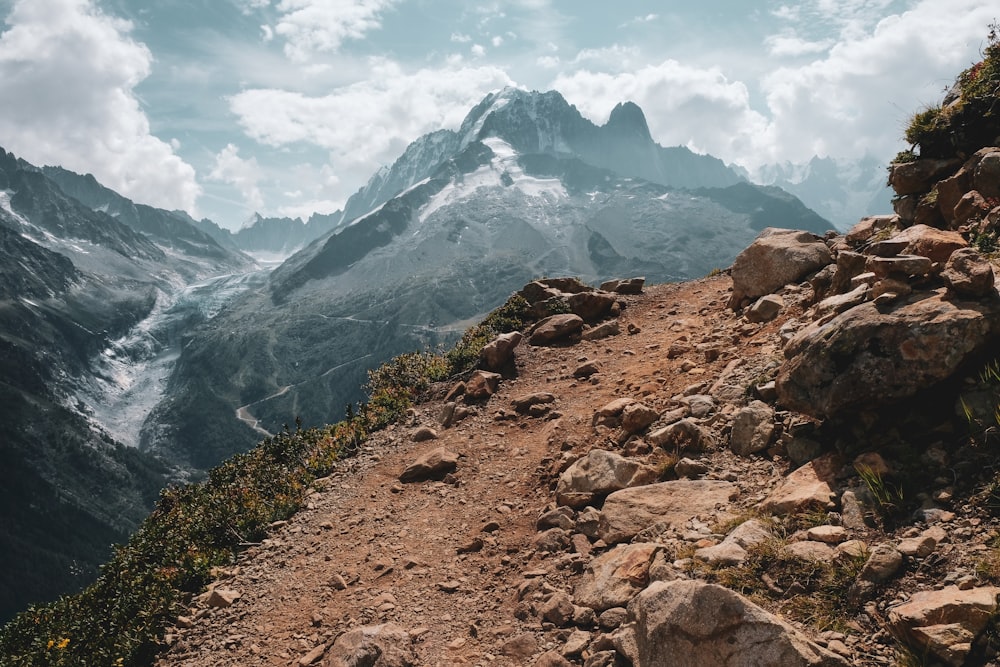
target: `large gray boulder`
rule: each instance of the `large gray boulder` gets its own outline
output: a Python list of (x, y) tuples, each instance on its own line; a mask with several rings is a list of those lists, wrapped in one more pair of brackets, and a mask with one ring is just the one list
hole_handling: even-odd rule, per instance
[(558, 504), (578, 508), (593, 504), (595, 500), (615, 491), (652, 482), (657, 478), (656, 469), (612, 452), (596, 449), (590, 451), (586, 456), (578, 460), (562, 473), (557, 484), (556, 495)]
[(790, 283), (797, 283), (809, 274), (833, 262), (833, 255), (823, 240), (808, 232), (773, 228), (766, 228), (755, 241), (737, 256), (732, 267), (733, 292), (728, 306), (736, 311), (756, 298), (772, 293)]
[(850, 408), (869, 408), (914, 395), (920, 390), (949, 377), (965, 362), (986, 348), (1000, 331), (1000, 300), (968, 301), (946, 298), (946, 290), (940, 289), (933, 292), (917, 292), (887, 308), (880, 308), (871, 302), (861, 304), (827, 321), (820, 320), (796, 334), (784, 348), (785, 360), (775, 381), (779, 402), (785, 407), (824, 419)]
[(654, 582), (628, 604), (629, 615), (636, 621), (634, 632), (638, 656), (637, 667), (650, 667), (667, 664), (677, 667), (746, 667), (769, 666), (794, 667), (846, 667), (849, 663), (839, 656), (810, 641), (794, 628), (733, 591), (717, 585), (687, 579), (668, 582)]
[(659, 524), (667, 526), (679, 526), (693, 517), (703, 514), (715, 514), (719, 505), (726, 506), (738, 495), (738, 488), (732, 483), (714, 480), (678, 480), (625, 489), (612, 493), (606, 500), (602, 508), (597, 535), (609, 544), (627, 541), (644, 529)]

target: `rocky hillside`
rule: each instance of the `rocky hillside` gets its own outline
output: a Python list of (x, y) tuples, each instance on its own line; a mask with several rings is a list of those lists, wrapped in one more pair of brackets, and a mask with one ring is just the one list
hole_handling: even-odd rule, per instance
[[(961, 239), (931, 234), (872, 240), (869, 219), (845, 237), (769, 230), (737, 258), (730, 275), (636, 291), (637, 282), (606, 286), (618, 294), (584, 289), (572, 279), (534, 282), (520, 293), (539, 308), (561, 301), (573, 313), (551, 316), (521, 334), (504, 335), (482, 355), (482, 368), (460, 382), (443, 383), (402, 422), (368, 439), (360, 455), (313, 485), (304, 513), (272, 526), (269, 536), (243, 553), (168, 631), (161, 665), (354, 664), (367, 654), (374, 664), (660, 665), (664, 655), (682, 656), (669, 664), (891, 665), (912, 653), (932, 664), (983, 664), (996, 652), (986, 626), (998, 606), (998, 522), (990, 494), (997, 483), (984, 434), (954, 406), (996, 405), (998, 387), (977, 356), (996, 336), (1000, 301), (994, 288), (972, 295), (958, 275), (973, 275), (941, 254), (970, 255)], [(883, 243), (909, 251), (886, 258)]]
[(640, 281), (614, 282), (594, 291), (569, 278), (532, 282), (519, 293), (537, 314), (558, 313), (486, 345), (475, 372), (434, 386), (407, 419), (368, 439), (359, 456), (312, 485), (304, 512), (271, 526), (268, 536), (242, 553), (166, 632), (160, 665), (604, 665), (1000, 665), (1000, 509), (995, 452), (1000, 416), (1000, 302), (993, 265), (1000, 201), (1000, 132), (991, 106), (976, 120), (962, 109), (983, 109), (977, 68), (963, 76), (946, 118), (964, 129), (949, 151), (930, 134), (890, 170), (898, 214), (865, 218), (843, 236), (766, 228), (722, 276), (639, 289)]
[[(206, 469), (299, 418), (307, 425), (330, 423), (344, 415), (344, 405), (360, 402), (366, 372), (401, 352), (449, 345), (470, 325), (535, 276), (574, 275), (595, 283), (617, 275), (643, 273), (652, 283), (688, 279), (725, 267), (763, 228), (772, 225), (824, 232), (831, 225), (786, 192), (743, 182), (716, 159), (655, 144), (639, 107), (624, 104), (603, 127), (588, 122), (558, 94), (508, 90), (487, 97), (469, 113), (459, 132), (435, 132), (415, 141), (388, 170), (381, 171), (347, 205), (348, 222), (319, 238), (274, 270), (266, 287), (249, 291), (214, 319), (190, 331), (166, 395), (143, 425), (142, 447), (197, 470)], [(357, 207), (365, 209), (359, 217), (348, 218)]]

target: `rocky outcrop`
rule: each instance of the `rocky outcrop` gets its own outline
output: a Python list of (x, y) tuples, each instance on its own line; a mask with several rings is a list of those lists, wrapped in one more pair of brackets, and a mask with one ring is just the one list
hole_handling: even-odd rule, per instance
[(629, 614), (636, 622), (634, 630), (639, 666), (662, 665), (664, 656), (670, 656), (670, 664), (679, 667), (736, 667), (746, 665), (780, 665), (784, 667), (846, 667), (849, 663), (841, 657), (810, 641), (793, 627), (732, 591), (717, 585), (696, 581), (653, 582), (628, 605)]
[(784, 348), (785, 361), (777, 377), (776, 387), (781, 405), (818, 417), (828, 417), (849, 408), (869, 407), (914, 395), (922, 389), (951, 376), (962, 364), (987, 346), (1000, 328), (1000, 301), (962, 301), (947, 298), (944, 290), (917, 293), (885, 309), (871, 302), (856, 306), (828, 321), (819, 321), (799, 332)]
[(733, 292), (729, 302), (729, 308), (740, 309), (749, 301), (773, 292), (790, 283), (798, 282), (806, 276), (833, 262), (833, 254), (822, 240), (809, 232), (769, 228), (763, 231), (754, 242), (737, 256), (732, 266)]
[(556, 314), (539, 321), (530, 334), (529, 341), (530, 345), (546, 345), (569, 337), (580, 332), (583, 328), (584, 322), (580, 316), (573, 314)]

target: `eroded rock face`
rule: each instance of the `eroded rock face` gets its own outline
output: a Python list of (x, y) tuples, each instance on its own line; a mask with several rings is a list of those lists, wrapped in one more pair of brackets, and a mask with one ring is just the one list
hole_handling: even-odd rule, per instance
[(357, 628), (346, 633), (339, 637), (326, 655), (322, 663), (323, 667), (412, 667), (417, 664), (408, 633), (401, 627), (392, 623)]
[(784, 351), (785, 359), (776, 380), (779, 402), (786, 407), (817, 417), (829, 417), (849, 408), (872, 407), (909, 396), (952, 375), (962, 363), (981, 350), (992, 340), (1000, 326), (1000, 305), (995, 301), (977, 302), (946, 299), (945, 289), (932, 292), (918, 292), (881, 310), (873, 303), (864, 303), (840, 314), (828, 322), (817, 322), (802, 330), (790, 340)]
[(833, 262), (832, 253), (822, 240), (808, 232), (771, 228), (763, 231), (754, 242), (737, 256), (732, 268), (733, 291), (729, 307), (735, 309), (741, 308), (745, 302), (773, 292), (788, 284), (797, 282), (809, 274)]
[(629, 615), (636, 620), (635, 636), (639, 665), (661, 665), (665, 656), (669, 656), (669, 664), (679, 667), (733, 667), (749, 665), (780, 665), (784, 667), (845, 667), (849, 664), (844, 659), (812, 642), (794, 628), (731, 590), (705, 582), (680, 580), (669, 582), (653, 582), (628, 605)]

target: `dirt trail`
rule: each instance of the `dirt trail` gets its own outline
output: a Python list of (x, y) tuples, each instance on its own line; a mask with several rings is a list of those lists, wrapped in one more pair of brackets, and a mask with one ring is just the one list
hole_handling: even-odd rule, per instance
[[(410, 632), (421, 665), (508, 665), (531, 663), (527, 656), (504, 656), (501, 649), (512, 637), (527, 633), (537, 638), (537, 652), (557, 647), (558, 638), (535, 617), (518, 614), (517, 587), (527, 577), (546, 575), (546, 581), (570, 582), (581, 568), (574, 554), (549, 555), (533, 549), (536, 519), (551, 501), (549, 484), (564, 452), (584, 453), (608, 436), (590, 426), (595, 409), (618, 397), (635, 396), (662, 411), (671, 398), (693, 384), (712, 382), (731, 359), (773, 352), (749, 339), (734, 344), (736, 317), (723, 307), (731, 281), (724, 276), (689, 283), (648, 287), (644, 295), (628, 298), (620, 335), (561, 348), (518, 347), (518, 378), (502, 382), (499, 391), (470, 418), (446, 430), (438, 425), (439, 402), (418, 406), (413, 421), (374, 436), (357, 458), (344, 462), (336, 473), (318, 483), (306, 509), (275, 530), (263, 544), (244, 553), (232, 573), (218, 584), (242, 596), (231, 608), (197, 610), (190, 628), (176, 630), (172, 649), (157, 663), (161, 666), (298, 665), (304, 656), (354, 626), (394, 621)], [(398, 475), (415, 457), (440, 446), (461, 454), (454, 485), (442, 482), (399, 484)], [(540, 390), (556, 394), (554, 413), (541, 418), (496, 419), (501, 408), (509, 414), (511, 398)], [(707, 343), (723, 350), (719, 356), (689, 354), (669, 360), (665, 351), (675, 342), (692, 347)], [(598, 361), (602, 369), (592, 382), (575, 379), (572, 371), (584, 360)], [(417, 425), (434, 426), (440, 438), (415, 444), (408, 437)]]

